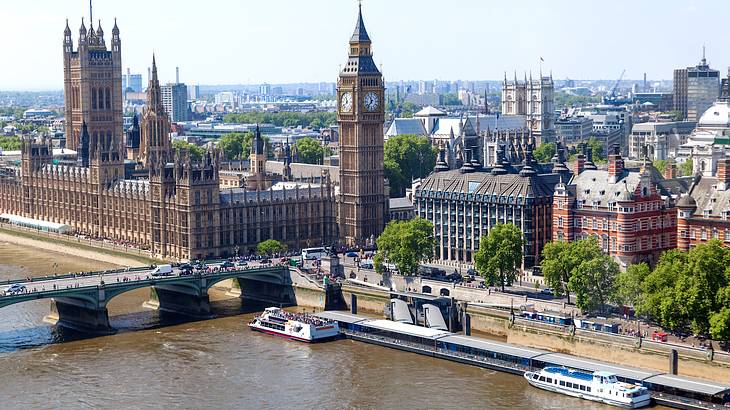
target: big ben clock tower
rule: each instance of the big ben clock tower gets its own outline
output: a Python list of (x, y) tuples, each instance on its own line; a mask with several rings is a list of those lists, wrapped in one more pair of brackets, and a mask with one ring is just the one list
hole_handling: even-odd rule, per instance
[(364, 25), (360, 6), (355, 30), (349, 42), (349, 57), (339, 76), (337, 89), (340, 157), (339, 234), (342, 242), (352, 246), (365, 244), (368, 240), (376, 238), (384, 229), (388, 205), (388, 199), (385, 191), (384, 176), (384, 85), (382, 76), (372, 59), (371, 42)]

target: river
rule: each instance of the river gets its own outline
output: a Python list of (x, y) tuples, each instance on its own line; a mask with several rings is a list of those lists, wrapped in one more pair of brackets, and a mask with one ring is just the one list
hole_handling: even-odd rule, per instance
[[(49, 308), (49, 300), (32, 301), (0, 309), (0, 397), (3, 409), (70, 408), (117, 408), (314, 409), (390, 409), (413, 408), (436, 409), (560, 409), (573, 408), (606, 409), (610, 407), (542, 391), (531, 387), (520, 377), (347, 340), (311, 345), (302, 344), (250, 331), (246, 324), (261, 306), (242, 306), (239, 300), (226, 298), (220, 291), (211, 295), (213, 309), (220, 316), (212, 320), (193, 322), (141, 308), (150, 291), (142, 289), (119, 296), (110, 302), (109, 313), (112, 324), (119, 332), (111, 336), (88, 338), (48, 325), (41, 320)], [(0, 243), (0, 280), (58, 272), (105, 269), (112, 266), (101, 262)]]

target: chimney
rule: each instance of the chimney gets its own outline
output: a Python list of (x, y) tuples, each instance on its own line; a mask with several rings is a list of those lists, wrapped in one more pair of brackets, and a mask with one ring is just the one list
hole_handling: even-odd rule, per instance
[(586, 159), (584, 154), (579, 152), (576, 156), (576, 160), (575, 164), (574, 173), (575, 175), (579, 175), (584, 169)]
[(717, 175), (716, 173), (717, 181), (717, 190), (725, 190), (729, 188), (730, 182), (730, 158), (723, 158), (718, 161), (717, 168)]
[(668, 163), (665, 168), (663, 173), (663, 177), (666, 179), (673, 179), (677, 177), (677, 172), (676, 165), (672, 162)]
[(180, 83), (179, 78), (179, 67), (176, 67), (176, 79), (175, 83), (178, 84)]
[(622, 176), (624, 169), (624, 163), (620, 153), (620, 149), (618, 144), (614, 144), (611, 148), (611, 152), (608, 157), (608, 165), (609, 183), (616, 183)]

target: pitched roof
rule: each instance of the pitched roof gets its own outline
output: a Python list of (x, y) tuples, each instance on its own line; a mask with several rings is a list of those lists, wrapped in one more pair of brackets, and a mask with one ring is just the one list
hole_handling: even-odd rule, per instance
[(425, 107), (413, 115), (416, 117), (437, 116), (444, 116), (448, 115), (445, 112), (438, 109), (434, 107), (429, 105), (430, 106)]
[(511, 196), (515, 198), (527, 198), (552, 197), (555, 185), (558, 181), (558, 175), (552, 174), (536, 175), (525, 177), (513, 173), (509, 174), (495, 175), (489, 172), (479, 171), (481, 172), (462, 173), (458, 170), (445, 171), (433, 173), (426, 177), (420, 188), (421, 192), (427, 191), (484, 195)]
[(362, 15), (362, 8), (360, 4), (358, 12), (358, 19), (352, 36), (351, 37), (350, 42), (352, 43), (367, 42), (371, 41), (365, 27)]
[(417, 118), (396, 118), (392, 122), (385, 135), (389, 137), (401, 135), (406, 134), (412, 134), (424, 136), (428, 134), (427, 133), (421, 120)]
[(716, 177), (699, 177), (699, 179), (692, 188), (690, 194), (696, 203), (698, 213), (709, 211), (711, 216), (721, 216), (723, 211), (730, 211), (730, 190), (718, 190), (716, 186), (718, 182)]

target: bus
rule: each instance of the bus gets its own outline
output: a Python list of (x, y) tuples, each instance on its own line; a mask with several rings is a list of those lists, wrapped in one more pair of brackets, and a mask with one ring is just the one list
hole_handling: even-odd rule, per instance
[(326, 256), (326, 252), (325, 248), (321, 247), (317, 247), (315, 248), (308, 248), (302, 249), (301, 255), (303, 261), (316, 259), (317, 260), (321, 259), (321, 257)]

